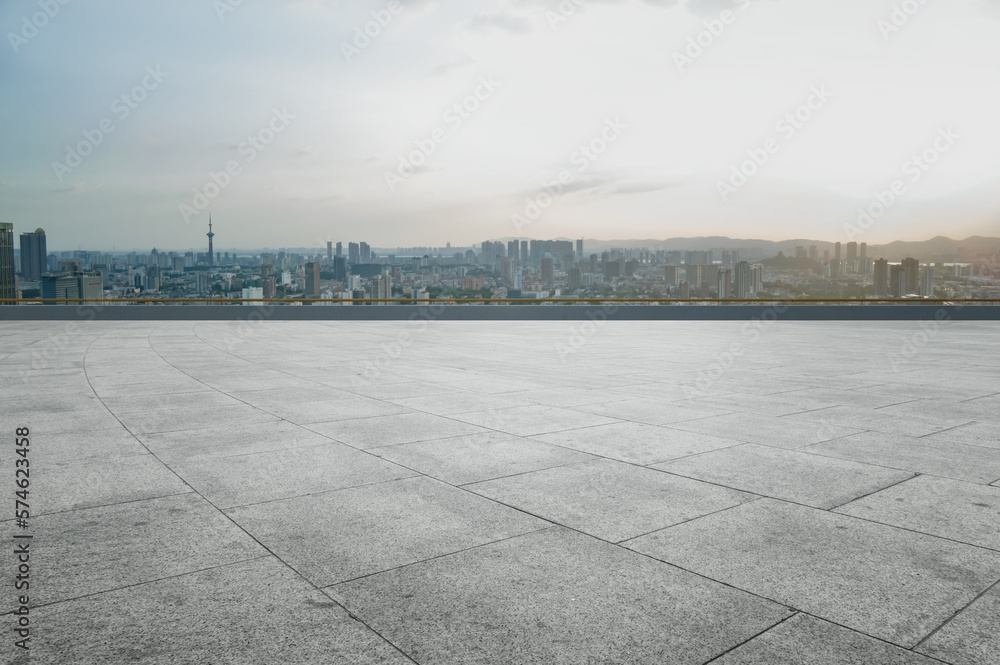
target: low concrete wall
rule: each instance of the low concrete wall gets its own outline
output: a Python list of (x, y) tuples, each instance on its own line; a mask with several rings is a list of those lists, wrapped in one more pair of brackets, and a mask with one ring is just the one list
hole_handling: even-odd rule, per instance
[(181, 306), (0, 306), (0, 321), (213, 321), (260, 320), (299, 321), (402, 321), (411, 320), (470, 321), (577, 321), (597, 319), (624, 321), (741, 321), (764, 318), (792, 321), (914, 321), (933, 320), (1000, 321), (1000, 305), (805, 305), (639, 306), (614, 304), (603, 306), (521, 306), (400, 305), (396, 306), (216, 306), (203, 305)]

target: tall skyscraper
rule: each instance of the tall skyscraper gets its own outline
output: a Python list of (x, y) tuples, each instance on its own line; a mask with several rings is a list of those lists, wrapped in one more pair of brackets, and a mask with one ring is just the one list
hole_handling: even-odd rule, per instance
[(855, 265), (857, 258), (858, 242), (848, 242), (847, 247), (846, 261), (847, 263), (847, 272), (852, 273), (857, 272)]
[(598, 258), (597, 254), (591, 254), (589, 258), (589, 272), (593, 274), (597, 274), (598, 264)]
[(372, 256), (371, 255), (371, 248), (369, 244), (365, 242), (360, 242), (360, 263), (366, 264), (371, 263)]
[(932, 266), (928, 266), (922, 269), (920, 277), (920, 295), (926, 297), (934, 297), (934, 269)]
[(208, 265), (213, 266), (215, 262), (213, 243), (214, 235), (212, 228), (211, 214), (210, 216), (209, 223), (209, 231), (207, 234), (209, 244), (208, 245)]
[(348, 260), (351, 265), (355, 265), (361, 262), (360, 259), (360, 247), (358, 243), (350, 242), (348, 246)]
[(342, 257), (343, 255), (343, 251), (342, 242), (337, 242), (336, 245), (336, 257)]
[(874, 289), (876, 298), (884, 298), (888, 296), (889, 290), (889, 271), (888, 260), (881, 258), (874, 262)]
[(750, 263), (745, 261), (739, 261), (734, 268), (733, 283), (734, 297), (740, 299), (747, 299), (756, 296), (756, 287), (754, 283), (752, 271)]
[(572, 266), (568, 272), (568, 288), (572, 291), (582, 288), (583, 283), (582, 280), (582, 272), (581, 268), (577, 266)]
[(548, 287), (554, 287), (554, 259), (550, 257), (546, 257), (542, 259), (541, 265), (541, 269), (543, 286)]
[(328, 241), (327, 244), (327, 258), (329, 262), (332, 262), (333, 256), (333, 252), (332, 241)]
[(308, 298), (314, 298), (320, 296), (320, 264), (315, 262), (305, 263), (305, 296)]
[(43, 273), (48, 272), (46, 241), (46, 236), (43, 229), (39, 228), (34, 233), (21, 233), (20, 240), (21, 275), (22, 281), (39, 281)]
[(17, 290), (14, 267), (14, 256), (13, 223), (0, 223), (0, 304), (16, 304)]
[(834, 257), (831, 266), (831, 277), (839, 277), (841, 274), (841, 242), (835, 243)]
[(584, 249), (584, 240), (579, 238), (576, 242), (576, 261), (583, 261)]
[(905, 288), (904, 292), (906, 295), (915, 294), (919, 294), (920, 276), (920, 270), (919, 261), (914, 258), (905, 258), (902, 262), (902, 267), (905, 274)]

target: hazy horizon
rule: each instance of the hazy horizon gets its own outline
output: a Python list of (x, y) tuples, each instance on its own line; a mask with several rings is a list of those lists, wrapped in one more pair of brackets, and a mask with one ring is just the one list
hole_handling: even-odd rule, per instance
[[(330, 241), (364, 240), (374, 247), (469, 245), (493, 238), (657, 238), (713, 236), (775, 240), (803, 238), (880, 243), (1000, 235), (1000, 124), (1000, 0), (957, 0), (948, 3), (865, 0), (781, 2), (777, 0), (493, 0), (468, 3), (304, 0), (252, 4), (241, 0), (183, 0), (165, 5), (17, 0), (0, 8), (4, 39), (0, 67), (7, 93), (0, 102), (4, 159), (0, 167), (0, 221), (14, 223), (16, 234), (44, 227), (54, 248), (202, 248), (210, 210), (216, 225), (217, 247), (319, 247)], [(886, 211), (859, 226), (859, 207)], [(749, 176), (733, 179), (734, 166)]]

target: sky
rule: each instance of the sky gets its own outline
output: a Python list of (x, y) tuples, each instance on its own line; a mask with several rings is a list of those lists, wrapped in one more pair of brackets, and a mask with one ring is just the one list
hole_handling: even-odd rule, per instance
[(500, 238), (659, 239), (688, 236), (869, 242), (1000, 234), (1000, 0), (190, 0), (127, 3), (120, 0), (5, 0), (0, 6), (0, 220), (15, 224), (15, 233), (45, 228), (50, 249), (184, 249), (203, 246), (211, 213), (218, 248), (325, 247), (326, 241), (366, 241), (375, 247), (465, 245)]

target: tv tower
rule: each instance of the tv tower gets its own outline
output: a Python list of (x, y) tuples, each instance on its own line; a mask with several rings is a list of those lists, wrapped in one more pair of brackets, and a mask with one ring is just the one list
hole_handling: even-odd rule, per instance
[(212, 230), (212, 225), (211, 216), (210, 214), (209, 223), (209, 231), (207, 235), (209, 241), (208, 250), (208, 266), (214, 266), (214, 262), (213, 239), (215, 234)]

